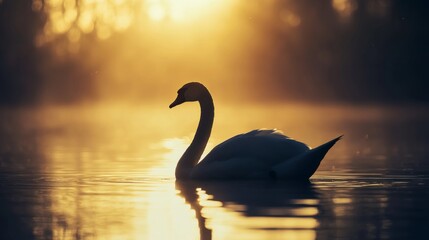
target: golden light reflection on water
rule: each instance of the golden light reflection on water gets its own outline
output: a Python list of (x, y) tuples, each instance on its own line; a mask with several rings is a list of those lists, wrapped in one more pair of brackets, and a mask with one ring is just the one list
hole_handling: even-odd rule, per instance
[[(54, 239), (73, 239), (77, 235), (86, 238), (90, 236), (94, 239), (121, 239), (125, 238), (158, 240), (159, 239), (210, 239), (212, 238), (199, 238), (203, 228), (212, 235), (213, 239), (229, 239), (233, 236), (240, 236), (236, 239), (262, 239), (266, 238), (275, 239), (315, 239), (318, 222), (313, 216), (290, 215), (290, 217), (280, 217), (266, 212), (263, 216), (247, 217), (238, 212), (232, 210), (222, 202), (213, 200), (216, 196), (209, 195), (202, 189), (193, 189), (198, 198), (196, 204), (190, 205), (186, 195), (174, 189), (172, 182), (158, 183), (154, 185), (155, 189), (150, 191), (145, 190), (144, 183), (133, 183), (144, 185), (140, 187), (106, 177), (87, 176), (87, 177), (67, 187), (58, 186), (51, 189), (50, 197), (53, 226), (51, 233)], [(42, 224), (36, 232), (38, 236), (42, 236), (44, 227)], [(202, 219), (197, 219), (198, 214), (207, 220), (201, 224)], [(302, 207), (302, 211), (308, 211)], [(298, 212), (300, 207), (296, 206)], [(267, 229), (277, 229), (272, 231)]]
[[(222, 202), (216, 199), (221, 196), (211, 195), (201, 188), (196, 189), (198, 197), (197, 205), (202, 207), (200, 211), (203, 217), (207, 219), (205, 227), (212, 229), (215, 236), (220, 239), (228, 239), (232, 236), (239, 236), (239, 239), (262, 239), (266, 238), (273, 239), (281, 239), (285, 238), (292, 239), (315, 239), (316, 235), (315, 229), (318, 227), (318, 222), (314, 217), (318, 214), (318, 210), (313, 207), (294, 206), (291, 208), (280, 207), (276, 209), (272, 207), (261, 207), (265, 210), (257, 214), (260, 216), (245, 216), (243, 213), (250, 207), (255, 206), (239, 205), (241, 203), (227, 202)], [(220, 188), (218, 194), (224, 194), (229, 190)], [(252, 205), (258, 206), (258, 202), (251, 202)], [(276, 231), (264, 231), (267, 229), (276, 229)], [(287, 217), (281, 215), (287, 212)], [(274, 197), (268, 194), (267, 198)], [(195, 211), (200, 209), (194, 206)], [(255, 194), (258, 194), (256, 189)]]
[[(42, 162), (40, 176), (36, 174), (36, 181), (45, 181), (37, 191), (35, 205), (30, 215), (35, 215), (32, 229), (38, 239), (45, 239), (48, 234), (54, 239), (169, 239), (177, 237), (196, 240), (203, 235), (207, 239), (230, 239), (233, 235), (244, 239), (317, 239), (335, 224), (341, 229), (349, 227), (350, 211), (359, 214), (372, 204), (382, 213), (392, 207), (391, 197), (384, 191), (369, 191), (364, 195), (359, 194), (365, 189), (384, 189), (379, 180), (370, 181), (363, 179), (361, 174), (325, 170), (324, 174), (316, 176), (316, 186), (292, 186), (273, 183), (186, 183), (181, 185), (174, 182), (174, 166), (193, 136), (198, 119), (197, 112), (192, 120), (190, 116), (197, 108), (185, 108), (181, 111), (172, 112), (159, 106), (128, 108), (109, 106), (105, 108), (87, 107), (66, 110), (62, 108), (42, 110), (37, 121), (41, 124), (37, 128), (37, 155), (31, 156), (36, 161), (39, 154)], [(267, 127), (276, 126), (284, 130), (292, 129), (292, 135), (315, 145), (327, 139), (341, 128), (348, 129), (342, 123), (351, 118), (360, 122), (367, 122), (373, 126), (375, 119), (383, 118), (396, 119), (400, 116), (374, 109), (362, 111), (355, 109), (300, 107), (300, 116), (292, 114), (297, 106), (264, 108), (260, 109), (256, 107), (230, 108), (221, 105), (213, 133), (212, 146), (233, 135), (260, 126)], [(363, 159), (341, 158), (342, 151), (350, 152), (349, 147), (358, 147), (361, 129), (356, 127), (355, 131), (348, 131), (353, 144), (345, 140), (323, 162), (328, 170), (332, 164), (348, 166)], [(307, 111), (316, 114), (326, 113), (326, 120), (308, 117)], [(374, 149), (383, 151), (382, 144), (373, 144)], [(284, 112), (292, 115), (268, 114), (267, 112)], [(239, 118), (229, 118), (230, 114), (239, 112)], [(367, 153), (377, 157), (379, 152)], [(364, 142), (371, 138), (362, 135)], [(378, 176), (365, 173), (372, 179)], [(396, 184), (406, 184), (406, 181), (397, 181)], [(379, 194), (373, 198), (367, 197), (374, 193)], [(376, 161), (389, 161), (388, 157)], [(346, 218), (345, 222), (335, 219)], [(342, 116), (340, 120), (334, 121), (338, 116)], [(380, 222), (387, 222), (379, 217)]]
[(165, 191), (150, 193), (148, 197), (148, 211), (146, 216), (148, 229), (147, 234), (147, 239), (199, 239), (197, 222), (195, 219), (195, 214), (188, 204), (186, 206), (184, 199), (177, 196), (175, 189), (171, 188), (170, 183)]
[[(244, 212), (248, 210), (248, 204), (239, 200), (223, 200), (222, 195), (231, 195), (231, 190), (224, 187), (214, 191), (203, 186), (174, 189), (174, 167), (192, 138), (198, 115), (181, 129), (165, 127), (159, 131), (151, 127), (151, 120), (146, 113), (137, 113), (130, 109), (126, 110), (121, 107), (115, 110), (110, 107), (105, 109), (78, 109), (79, 114), (62, 110), (50, 110), (45, 112), (46, 127), (52, 129), (43, 139), (43, 149), (48, 159), (47, 167), (54, 177), (67, 185), (52, 186), (49, 193), (50, 211), (53, 215), (52, 236), (57, 239), (72, 239), (77, 233), (81, 236), (92, 236), (96, 239), (120, 239), (128, 237), (136, 239), (199, 239), (201, 234), (212, 234), (217, 239), (228, 239), (232, 236), (240, 236), (244, 239), (259, 239), (263, 238), (280, 239), (285, 236), (302, 239), (315, 239), (315, 229), (319, 226), (315, 216), (319, 213), (315, 205), (318, 199), (290, 199), (292, 204), (296, 201), (297, 206), (281, 207), (262, 207), (258, 216), (247, 217)], [(218, 133), (211, 147), (231, 131), (227, 128), (217, 128), (227, 132)], [(179, 121), (189, 120), (189, 114), (186, 110), (183, 115), (177, 116)], [(46, 226), (42, 225), (37, 228), (39, 237)], [(186, 191), (195, 194), (195, 201), (187, 195)], [(159, 117), (171, 113), (156, 113)], [(159, 119), (152, 123), (159, 126)], [(136, 120), (136, 125), (128, 120)], [(232, 129), (239, 125), (232, 124)], [(142, 125), (143, 118), (146, 125)], [(179, 136), (170, 138), (166, 136)], [(278, 229), (272, 231), (266, 229)]]
[(177, 162), (185, 151), (189, 144), (189, 139), (185, 138), (184, 139), (180, 138), (171, 138), (162, 140), (159, 146), (166, 151), (161, 155), (162, 161), (161, 166), (152, 169), (152, 173), (159, 176), (168, 176), (172, 177), (175, 175), (171, 175), (174, 173)]
[[(282, 239), (286, 237), (294, 239), (316, 239), (320, 228), (327, 227), (320, 219), (320, 215), (328, 213), (339, 217), (347, 215), (350, 207), (357, 203), (344, 189), (329, 196), (329, 201), (321, 199), (311, 186), (295, 187), (270, 184), (229, 183), (174, 186), (174, 167), (193, 136), (198, 120), (198, 108), (194, 106), (173, 112), (165, 106), (143, 106), (127, 108), (109, 105), (108, 107), (85, 107), (68, 110), (62, 109), (46, 109), (40, 117), (42, 133), (39, 148), (46, 160), (44, 171), (50, 174), (46, 178), (56, 184), (50, 184), (44, 196), (49, 204), (43, 211), (52, 215), (49, 223), (39, 221), (33, 230), (41, 237), (46, 228), (51, 228), (55, 239), (72, 239), (77, 233), (81, 236), (91, 236), (95, 239), (119, 239), (128, 237), (134, 239), (169, 239), (176, 236), (188, 239), (198, 239), (200, 235), (212, 236), (216, 239), (228, 239), (232, 236), (239, 236), (243, 239)], [(314, 146), (328, 139), (347, 126), (340, 124), (348, 119), (364, 121), (386, 117), (390, 113), (377, 110), (321, 107), (317, 108), (309, 106), (276, 106), (260, 108), (256, 106), (244, 106), (239, 109), (220, 104), (211, 141), (209, 148), (234, 135), (258, 127), (278, 127), (287, 133)], [(356, 159), (342, 158), (342, 152), (349, 152), (350, 146), (346, 140), (329, 154), (320, 168), (331, 169), (330, 165), (351, 164)], [(328, 175), (336, 174), (342, 180), (335, 183), (344, 187), (381, 187), (377, 185), (356, 181), (357, 175), (341, 175), (329, 170)], [(324, 121), (307, 116), (323, 113), (327, 116)], [(299, 107), (299, 115), (294, 114)], [(381, 144), (376, 149), (382, 151)], [(358, 146), (355, 140), (352, 147)], [(352, 181), (343, 180), (345, 176)], [(382, 202), (389, 198), (382, 197)], [(323, 187), (329, 187), (330, 182)], [(235, 118), (228, 117), (235, 114)]]

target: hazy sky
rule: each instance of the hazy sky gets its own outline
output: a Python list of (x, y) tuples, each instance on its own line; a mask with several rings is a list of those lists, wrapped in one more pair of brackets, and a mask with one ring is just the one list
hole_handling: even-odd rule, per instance
[(372, 102), (427, 102), (429, 98), (426, 93), (428, 74), (425, 68), (428, 55), (428, 27), (424, 24), (427, 20), (426, 12), (429, 6), (425, 1), (362, 0), (302, 1), (225, 1), (206, 0), (96, 1), (71, 1), (67, 0), (47, 1), (33, 0), (22, 1), (2, 0), (0, 4), (0, 78), (0, 103), (5, 104), (24, 104), (45, 102), (62, 103), (109, 100), (118, 101), (159, 101), (175, 94), (176, 89), (189, 80), (206, 83), (220, 98), (228, 100), (270, 101), (341, 102), (363, 103)]

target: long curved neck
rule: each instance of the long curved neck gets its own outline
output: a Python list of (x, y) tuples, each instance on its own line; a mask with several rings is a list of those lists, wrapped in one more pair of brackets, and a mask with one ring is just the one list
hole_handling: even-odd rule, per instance
[(207, 90), (203, 95), (199, 101), (200, 106), (201, 110), (201, 115), (197, 130), (192, 142), (178, 162), (175, 173), (177, 179), (185, 179), (189, 178), (193, 167), (197, 164), (201, 157), (203, 153), (208, 141), (210, 136), (214, 118), (214, 107), (213, 100), (209, 92)]

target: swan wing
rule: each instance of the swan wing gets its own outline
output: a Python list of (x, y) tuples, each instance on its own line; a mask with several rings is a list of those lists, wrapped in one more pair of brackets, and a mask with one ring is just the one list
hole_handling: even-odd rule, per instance
[(287, 157), (294, 156), (310, 149), (306, 144), (295, 140), (285, 135), (281, 131), (274, 129), (259, 129), (235, 136), (223, 142), (214, 148), (207, 156), (204, 160), (207, 161), (220, 161), (238, 157), (246, 156), (248, 158), (270, 158), (283, 157), (283, 161)]
[(227, 140), (217, 146), (201, 161), (194, 167), (191, 173), (192, 178), (228, 179), (235, 178), (243, 179), (244, 178), (255, 178), (255, 176), (263, 172), (268, 173), (272, 167), (293, 157), (309, 150), (309, 147), (305, 144), (287, 137), (278, 130), (267, 130), (254, 130), (247, 133), (238, 135)]

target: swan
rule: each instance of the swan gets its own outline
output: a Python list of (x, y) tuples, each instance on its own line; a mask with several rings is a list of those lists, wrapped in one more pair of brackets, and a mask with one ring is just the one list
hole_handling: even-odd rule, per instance
[(336, 138), (313, 149), (303, 143), (290, 138), (276, 130), (260, 129), (235, 136), (219, 144), (208, 153), (205, 158), (199, 161), (210, 137), (214, 119), (214, 104), (211, 94), (203, 84), (196, 82), (191, 82), (186, 84), (177, 91), (177, 98), (169, 105), (170, 109), (185, 102), (199, 101), (201, 112), (200, 120), (194, 137), (190, 145), (179, 160), (175, 170), (176, 179), (181, 180), (193, 179), (204, 180), (255, 180), (268, 179), (291, 180), (308, 180), (314, 173), (327, 152), (342, 136)]

